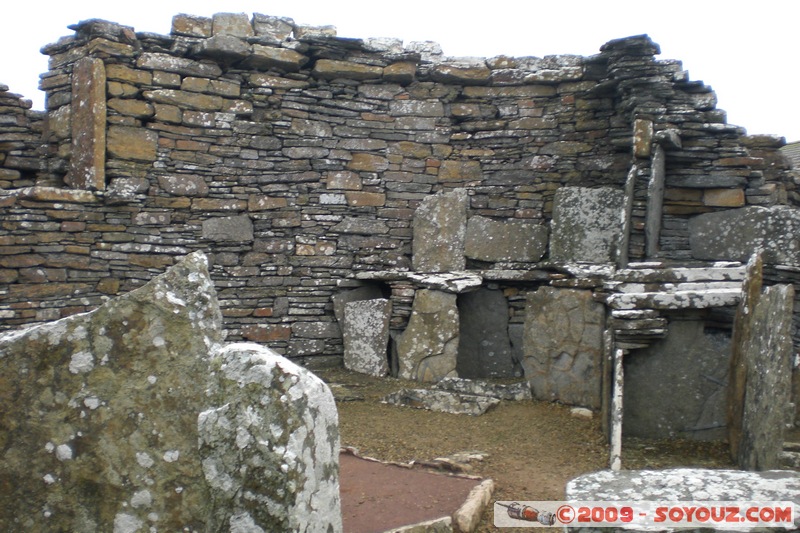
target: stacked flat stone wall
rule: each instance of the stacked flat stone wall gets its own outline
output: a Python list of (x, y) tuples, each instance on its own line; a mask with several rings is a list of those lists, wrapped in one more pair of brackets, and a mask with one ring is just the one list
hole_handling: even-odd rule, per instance
[[(630, 189), (631, 234), (622, 254), (626, 260), (690, 260), (689, 219), (695, 215), (745, 206), (790, 203), (797, 200), (775, 137), (746, 137), (743, 129), (727, 124), (710, 87), (690, 80), (678, 61), (656, 61), (657, 47), (646, 35), (608, 42), (596, 56), (446, 58), (434, 42), (403, 44), (395, 39), (341, 39), (330, 27), (314, 28), (263, 15), (218, 14), (211, 18), (176, 15), (170, 35), (145, 34), (115, 23), (93, 20), (71, 26), (75, 33), (43, 48), (51, 63), (40, 84), (47, 94), (46, 127), (29, 112), (10, 106), (0, 109), (0, 135), (12, 116), (27, 133), (19, 154), (1, 151), (0, 242), (0, 328), (53, 319), (95, 308), (108, 297), (135, 289), (192, 250), (208, 252), (229, 339), (264, 342), (283, 354), (298, 358), (339, 359), (344, 349), (331, 298), (337, 291), (357, 286), (356, 273), (411, 269), (413, 213), (429, 195), (460, 189), (467, 191), (469, 216), (549, 225), (557, 190), (567, 187)], [(654, 163), (666, 168), (660, 229), (647, 235), (648, 189)], [(522, 326), (526, 293), (542, 282), (503, 286), (512, 308), (511, 328)], [(394, 283), (390, 292), (397, 313), (413, 299), (414, 284)], [(504, 262), (468, 260), (466, 268), (505, 268)], [(44, 153), (37, 166), (19, 167), (22, 156)], [(539, 258), (512, 267), (532, 267)]]

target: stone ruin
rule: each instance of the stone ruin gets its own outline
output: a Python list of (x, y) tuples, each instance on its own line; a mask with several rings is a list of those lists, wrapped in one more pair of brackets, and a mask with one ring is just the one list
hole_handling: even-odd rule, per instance
[[(8, 329), (60, 319), (99, 308), (108, 298), (135, 290), (183, 256), (199, 250), (207, 252), (228, 339), (262, 344), (308, 368), (342, 364), (358, 371), (431, 382), (449, 378), (517, 377), (528, 382), (535, 398), (583, 406), (600, 413), (617, 467), (621, 435), (733, 440), (739, 464), (760, 469), (774, 464), (786, 425), (797, 419), (800, 306), (791, 288), (800, 281), (798, 176), (780, 150), (786, 140), (728, 124), (711, 87), (690, 78), (679, 61), (655, 59), (660, 47), (644, 35), (609, 41), (594, 56), (451, 58), (434, 43), (339, 37), (331, 27), (306, 27), (283, 17), (221, 13), (210, 18), (175, 15), (170, 35), (147, 34), (113, 22), (89, 19), (69, 27), (75, 33), (43, 48), (50, 69), (40, 77), (47, 110), (31, 111), (29, 102), (5, 89), (0, 94), (0, 328)], [(772, 425), (767, 445), (747, 443), (750, 421)], [(747, 261), (759, 253), (757, 279), (745, 282)], [(765, 364), (774, 365), (776, 384), (759, 381)]]

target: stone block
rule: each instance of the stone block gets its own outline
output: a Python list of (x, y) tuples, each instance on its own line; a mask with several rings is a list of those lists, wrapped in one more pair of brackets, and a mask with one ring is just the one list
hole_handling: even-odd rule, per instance
[(438, 174), (439, 181), (444, 182), (462, 181), (467, 182), (482, 180), (483, 176), (479, 161), (466, 161), (446, 160), (441, 163)]
[(221, 33), (200, 41), (192, 47), (193, 53), (197, 56), (211, 59), (224, 64), (232, 64), (243, 60), (249, 57), (252, 53), (252, 46), (242, 38), (225, 33)]
[(152, 91), (144, 91), (143, 96), (148, 100), (160, 104), (174, 105), (185, 110), (208, 111), (218, 111), (222, 109), (223, 103), (223, 99), (219, 96), (191, 92), (171, 89), (157, 89)]
[(639, 158), (647, 158), (651, 156), (654, 128), (652, 121), (644, 119), (637, 119), (634, 121), (633, 134), (633, 141), (634, 155)]
[(211, 37), (212, 33), (212, 19), (207, 17), (203, 17), (184, 14), (178, 14), (172, 18), (171, 32), (176, 35), (205, 38)]
[(714, 207), (743, 207), (745, 204), (745, 196), (744, 189), (738, 188), (734, 189), (726, 188), (724, 189), (707, 189), (703, 191), (703, 197), (702, 201), (704, 205)]
[(136, 161), (149, 162), (155, 161), (157, 152), (158, 134), (153, 131), (138, 127), (118, 126), (112, 126), (108, 128), (107, 149), (109, 156), (121, 159), (128, 159)]
[(254, 13), (253, 18), (253, 25), (254, 31), (257, 36), (266, 37), (273, 39), (277, 42), (281, 42), (287, 40), (291, 37), (295, 25), (293, 19), (285, 17), (277, 17)]
[(593, 300), (591, 291), (543, 287), (529, 294), (526, 302), (523, 347), (524, 358), (522, 364), (525, 376), (530, 383), (535, 398), (547, 401), (559, 401), (567, 404), (597, 409), (601, 407), (602, 358), (603, 354), (603, 333), (605, 322), (605, 311), (603, 305)]
[(466, 263), (464, 252), (466, 236), (468, 196), (466, 190), (459, 189), (454, 191), (426, 197), (415, 212), (413, 223), (414, 236), (412, 246), (413, 255), (412, 260), (414, 270), (422, 272), (442, 272), (465, 269)]
[(353, 190), (357, 191), (363, 189), (362, 181), (359, 175), (356, 172), (340, 170), (341, 171), (332, 171), (327, 175), (326, 184), (327, 189)]
[(607, 187), (595, 188), (563, 187), (557, 190), (554, 201), (551, 225), (550, 256), (551, 261), (571, 262), (609, 263), (616, 259), (623, 222), (622, 215), (623, 211), (624, 195), (622, 191)]
[(389, 404), (412, 407), (445, 413), (478, 416), (483, 414), (500, 403), (500, 399), (470, 394), (462, 394), (453, 391), (424, 389), (402, 389), (384, 397), (381, 402)]
[(344, 365), (347, 369), (361, 373), (381, 377), (389, 372), (388, 359), (389, 323), (391, 316), (391, 301), (386, 299), (375, 299), (349, 302), (344, 307), (344, 323), (343, 330), (344, 352)]
[(800, 265), (800, 210), (786, 206), (765, 207), (750, 206), (742, 208), (703, 214), (693, 217), (689, 222), (690, 247), (694, 258), (712, 260), (732, 260), (746, 262), (751, 255), (760, 249), (766, 262), (796, 266)]
[(309, 61), (308, 57), (296, 51), (278, 47), (258, 45), (253, 45), (252, 54), (246, 59), (246, 65), (258, 70), (265, 70), (276, 69), (288, 72), (297, 72)]
[(416, 292), (407, 328), (397, 338), (398, 378), (431, 382), (435, 382), (445, 377), (456, 377), (456, 369), (459, 328), (459, 317), (455, 294), (423, 289)]
[(491, 77), (491, 71), (484, 65), (467, 65), (463, 66), (440, 63), (435, 65), (430, 72), (430, 76), (432, 80), (440, 83), (471, 86), (472, 85), (487, 85)]
[(325, 59), (321, 59), (316, 62), (312, 71), (312, 75), (317, 78), (326, 79), (344, 78), (362, 81), (380, 79), (383, 74), (383, 68), (379, 67), (346, 61)]
[(465, 245), (465, 255), (472, 259), (491, 262), (535, 262), (540, 260), (547, 251), (548, 237), (548, 226), (520, 220), (508, 220), (500, 221), (480, 216), (471, 216), (468, 221)]
[(515, 366), (512, 354), (508, 330), (509, 304), (502, 291), (483, 288), (465, 293), (458, 297), (459, 325), (459, 342), (456, 369), (459, 377), (470, 379), (497, 377), (511, 377), (515, 375)]
[(383, 79), (390, 83), (396, 83), (404, 86), (410, 84), (414, 81), (416, 73), (416, 64), (411, 62), (398, 62), (385, 67), (383, 73)]
[(253, 223), (249, 216), (243, 215), (242, 216), (220, 217), (215, 217), (204, 220), (202, 224), (202, 238), (219, 242), (250, 242), (254, 240), (253, 227)]
[(382, 193), (358, 191), (359, 192), (349, 191), (344, 194), (348, 205), (355, 207), (362, 206), (372, 206), (379, 207), (385, 205), (386, 201), (386, 194)]
[(655, 439), (724, 440), (726, 435), (726, 397), (731, 345), (730, 336), (723, 332), (705, 332), (703, 320), (673, 320), (669, 325), (666, 337), (643, 349), (630, 352), (624, 359), (623, 433), (628, 436)]
[(145, 70), (163, 71), (180, 74), (186, 76), (197, 76), (213, 78), (219, 77), (222, 73), (222, 69), (216, 64), (205, 62), (201, 62), (186, 58), (178, 57), (163, 53), (142, 53), (137, 59), (136, 66)]
[(253, 27), (247, 14), (243, 13), (215, 13), (212, 18), (212, 36), (225, 35), (245, 38), (254, 36), (254, 32)]

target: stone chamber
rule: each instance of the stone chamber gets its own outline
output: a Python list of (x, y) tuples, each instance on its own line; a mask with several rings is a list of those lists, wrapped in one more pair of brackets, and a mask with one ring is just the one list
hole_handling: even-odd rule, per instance
[[(679, 61), (656, 59), (660, 49), (646, 34), (609, 41), (593, 56), (450, 58), (435, 43), (338, 37), (332, 28), (301, 26), (286, 18), (222, 13), (210, 18), (176, 15), (169, 35), (150, 34), (109, 21), (87, 20), (69, 27), (75, 33), (43, 47), (50, 69), (40, 77), (47, 110), (33, 111), (29, 101), (0, 87), (0, 329), (7, 330), (88, 312), (114, 296), (135, 290), (191, 252), (207, 253), (228, 340), (262, 343), (309, 369), (341, 364), (367, 373), (416, 379), (515, 377), (527, 380), (536, 398), (587, 407), (600, 412), (610, 438), (619, 443), (619, 430), (631, 436), (748, 439), (753, 418), (774, 427), (776, 442), (796, 416), (800, 308), (792, 290), (800, 281), (798, 176), (780, 150), (786, 140), (728, 124), (711, 87), (691, 79)], [(768, 399), (750, 392), (768, 359), (778, 371)]]

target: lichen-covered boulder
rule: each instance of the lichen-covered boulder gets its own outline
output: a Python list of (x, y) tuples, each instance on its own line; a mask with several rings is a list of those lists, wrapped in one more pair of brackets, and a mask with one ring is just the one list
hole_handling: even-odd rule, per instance
[(115, 523), (120, 531), (135, 531), (150, 523), (159, 529), (202, 528), (209, 495), (197, 453), (197, 408), (204, 403), (209, 353), (223, 339), (220, 313), (203, 254), (194, 254), (143, 287), (111, 301), (91, 313), (72, 316), (58, 321), (0, 335), (0, 360), (4, 366), (0, 382), (0, 446), (5, 452), (0, 460), (0, 529), (11, 531), (109, 531)]
[(201, 412), (198, 419), (202, 469), (210, 488), (211, 501), (215, 502), (206, 531), (288, 532), (325, 533), (342, 529), (339, 492), (338, 459), (339, 447), (338, 416), (330, 389), (316, 376), (263, 346), (250, 343), (235, 343), (218, 350), (212, 357), (212, 367), (217, 380), (210, 388), (218, 406)]
[[(259, 355), (223, 346), (222, 318), (204, 254), (198, 252), (190, 255), (141, 288), (110, 301), (94, 311), (0, 335), (0, 450), (0, 531), (136, 532), (141, 531), (272, 531), (289, 514), (287, 531), (341, 531), (338, 511), (338, 457), (330, 451), (339, 447), (333, 399), (319, 380), (272, 355)], [(228, 460), (224, 467), (236, 472), (220, 487), (220, 476), (227, 471), (212, 461), (219, 456)], [(213, 431), (225, 415), (230, 423), (228, 441)], [(253, 513), (249, 505), (257, 504), (265, 509)], [(261, 419), (270, 422), (264, 427), (256, 427)], [(265, 493), (275, 498), (269, 505)]]

